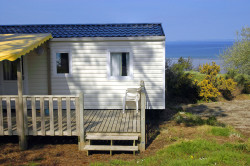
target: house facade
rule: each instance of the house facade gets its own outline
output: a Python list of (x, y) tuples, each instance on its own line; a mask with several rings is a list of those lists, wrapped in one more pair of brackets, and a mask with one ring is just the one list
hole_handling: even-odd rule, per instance
[[(140, 86), (140, 81), (143, 80), (145, 84), (146, 94), (146, 109), (165, 109), (165, 36), (161, 24), (95, 24), (91, 25), (79, 24), (74, 25), (6, 25), (0, 26), (0, 34), (20, 34), (51, 33), (53, 38), (25, 56), (23, 56), (23, 88), (24, 94), (31, 95), (72, 95), (84, 92), (84, 109), (122, 109), (123, 99), (126, 88), (134, 88)], [(17, 88), (15, 62), (5, 61), (0, 61), (0, 95), (17, 95)], [(131, 103), (127, 105), (127, 109), (135, 109), (135, 104)]]

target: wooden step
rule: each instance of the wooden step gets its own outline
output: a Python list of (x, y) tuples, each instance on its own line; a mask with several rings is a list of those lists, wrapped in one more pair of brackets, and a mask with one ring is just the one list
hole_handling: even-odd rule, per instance
[(118, 146), (102, 145), (85, 145), (84, 149), (87, 150), (92, 150), (107, 151), (138, 151), (138, 146)]
[(87, 140), (138, 140), (139, 137), (137, 136), (116, 136), (114, 135), (115, 136), (108, 135), (110, 136), (105, 135), (107, 136), (97, 135), (92, 135), (88, 134), (86, 137)]

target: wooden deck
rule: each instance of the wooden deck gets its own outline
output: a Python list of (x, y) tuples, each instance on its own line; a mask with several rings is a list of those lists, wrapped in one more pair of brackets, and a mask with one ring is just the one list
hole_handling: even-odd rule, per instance
[[(146, 97), (144, 91), (144, 86), (141, 85), (141, 110), (138, 111), (134, 110), (126, 110), (124, 114), (122, 110), (84, 110), (84, 97), (83, 93), (76, 95), (24, 95), (20, 96), (14, 95), (6, 95), (0, 96), (0, 136), (9, 135), (18, 135), (22, 141), (19, 143), (21, 151), (27, 149), (27, 141), (26, 136), (78, 136), (78, 144), (79, 150), (104, 150), (102, 146), (91, 144), (92, 140), (102, 140), (104, 139), (111, 142), (110, 148), (111, 155), (113, 150), (129, 150), (123, 147), (113, 147), (113, 141), (120, 140), (124, 140), (133, 141), (133, 146), (129, 149), (136, 152), (139, 149), (144, 152), (145, 148), (145, 115)], [(139, 142), (140, 147), (136, 145)], [(140, 82), (144, 85), (143, 81)]]
[[(128, 110), (123, 114), (122, 110), (84, 110), (84, 128), (86, 133), (140, 133), (140, 109), (138, 114), (136, 110)], [(12, 124), (8, 124), (8, 117), (7, 112), (3, 111), (3, 121), (4, 135), (17, 135), (16, 119), (16, 115), (15, 110), (12, 110), (11, 117), (10, 116)], [(63, 132), (62, 135), (69, 136), (77, 136), (76, 127), (75, 110), (71, 110), (71, 133), (67, 133), (67, 114), (66, 110), (62, 110), (62, 128)], [(51, 134), (50, 129), (50, 118), (49, 114), (45, 115), (45, 135), (60, 135), (59, 131), (58, 118), (58, 110), (54, 110), (54, 134)], [(32, 110), (27, 110), (28, 119), (27, 117), (28, 125), (28, 135), (34, 135), (33, 131), (32, 118)], [(41, 118), (40, 111), (38, 110), (36, 111), (37, 131), (37, 135), (43, 135), (41, 129)], [(8, 125), (11, 126), (12, 130), (8, 130)]]
[(126, 110), (124, 114), (122, 110), (84, 110), (84, 121), (85, 125), (84, 125), (86, 133), (136, 133), (140, 133), (140, 111), (132, 110)]

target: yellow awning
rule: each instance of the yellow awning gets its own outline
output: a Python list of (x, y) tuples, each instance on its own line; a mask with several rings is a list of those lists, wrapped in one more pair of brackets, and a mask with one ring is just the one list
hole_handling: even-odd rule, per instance
[(52, 38), (52, 35), (50, 34), (0, 34), (0, 61), (5, 60), (13, 61), (22, 56), (28, 53), (42, 44), (46, 41)]

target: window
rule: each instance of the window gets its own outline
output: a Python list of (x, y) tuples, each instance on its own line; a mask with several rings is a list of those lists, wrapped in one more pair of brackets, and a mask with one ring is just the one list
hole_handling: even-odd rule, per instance
[(108, 72), (109, 78), (114, 79), (126, 79), (131, 78), (132, 74), (131, 54), (128, 52), (110, 52), (109, 56), (109, 74)]
[[(4, 60), (2, 64), (3, 64), (3, 79), (6, 80), (17, 80), (17, 65), (18, 61), (16, 60), (17, 61), (12, 61)], [(24, 80), (24, 75), (23, 78)]]
[(70, 73), (69, 64), (69, 53), (56, 53), (56, 73), (59, 74), (68, 74)]

